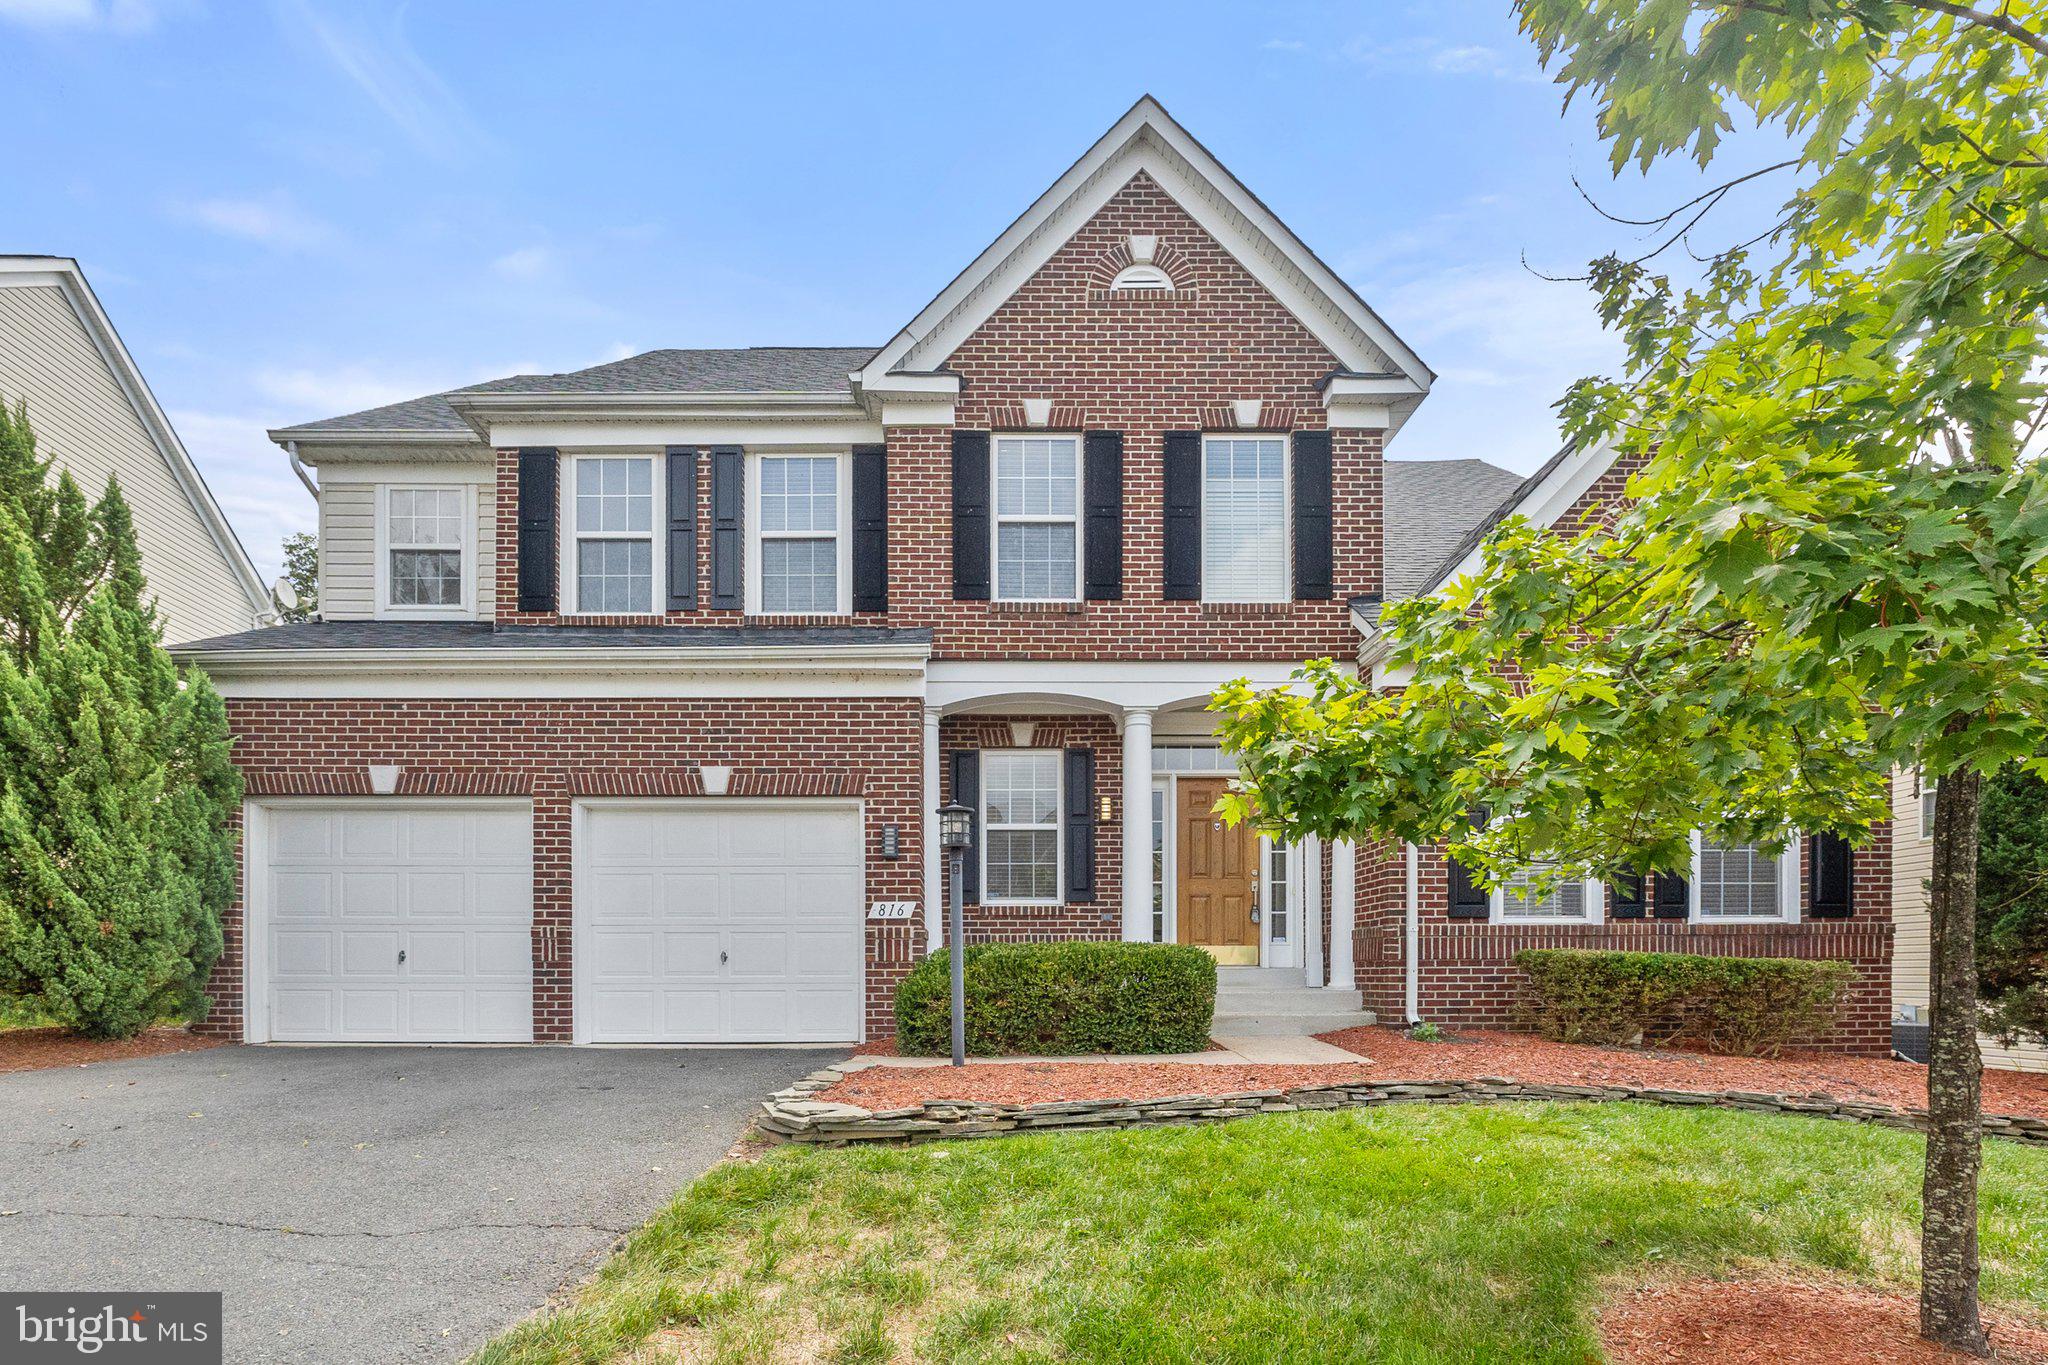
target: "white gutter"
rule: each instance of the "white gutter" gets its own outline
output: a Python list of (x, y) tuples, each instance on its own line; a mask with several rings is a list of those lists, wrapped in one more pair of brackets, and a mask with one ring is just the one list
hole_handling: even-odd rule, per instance
[(787, 673), (923, 672), (930, 645), (919, 643), (866, 645), (780, 645), (766, 646), (692, 645), (629, 647), (482, 647), (243, 649), (212, 650), (173, 646), (171, 652), (183, 662), (198, 664), (213, 676), (367, 675), (458, 670), (468, 674), (671, 673), (681, 668), (694, 673), (743, 674), (769, 670)]
[(1420, 1002), (1419, 924), (1419, 850), (1415, 844), (1407, 843), (1406, 848), (1404, 959), (1405, 975), (1404, 1008), (1408, 1024), (1421, 1023)]

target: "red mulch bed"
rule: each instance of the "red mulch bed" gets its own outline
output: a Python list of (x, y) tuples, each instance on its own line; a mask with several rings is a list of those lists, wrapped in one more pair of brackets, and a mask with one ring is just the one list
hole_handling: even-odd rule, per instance
[[(1839, 1100), (1865, 1100), (1903, 1109), (1926, 1107), (1926, 1068), (1910, 1063), (1813, 1051), (1788, 1053), (1774, 1059), (1732, 1057), (1680, 1051), (1653, 1051), (1564, 1044), (1525, 1034), (1474, 1031), (1456, 1035), (1457, 1042), (1419, 1043), (1394, 1029), (1367, 1027), (1323, 1035), (1323, 1040), (1373, 1058), (1376, 1074), (1417, 1080), (1462, 1079), (1493, 1075), (1533, 1083), (1608, 1085), (1701, 1091), (1741, 1090), (1766, 1093), (1823, 1094)], [(2048, 1119), (2048, 1075), (1986, 1070), (1983, 1083), (1984, 1112)]]
[[(1394, 1029), (1368, 1027), (1324, 1035), (1322, 1040), (1361, 1054), (1360, 1062), (1312, 1065), (1203, 1065), (1183, 1063), (1050, 1063), (971, 1065), (963, 1070), (880, 1066), (855, 1073), (816, 1097), (876, 1109), (907, 1107), (938, 1098), (1014, 1104), (1080, 1099), (1154, 1098), (1378, 1079), (1429, 1081), (1500, 1077), (1532, 1083), (1610, 1085), (1679, 1090), (1815, 1094), (1911, 1109), (1925, 1105), (1925, 1069), (1909, 1063), (1809, 1051), (1771, 1059), (1724, 1057), (1697, 1053), (1603, 1048), (1556, 1043), (1529, 1035), (1487, 1032), (1459, 1034), (1454, 1041), (1419, 1042)], [(2048, 1076), (1987, 1071), (1983, 1103), (1987, 1112), (2048, 1118)], [(861, 1049), (870, 1056), (884, 1051), (880, 1044)]]
[(0, 1073), (82, 1065), (201, 1050), (219, 1046), (226, 1040), (195, 1035), (181, 1028), (152, 1028), (127, 1041), (99, 1041), (86, 1039), (59, 1027), (45, 1027), (0, 1031)]
[[(1845, 1285), (1803, 1281), (1728, 1282), (1707, 1280), (1643, 1288), (1614, 1301), (1601, 1315), (1601, 1336), (1610, 1365), (1929, 1365), (1967, 1360), (1919, 1338), (1917, 1302), (1904, 1295), (1886, 1295)], [(1998, 1360), (2048, 1363), (2048, 1331), (1993, 1312), (1984, 1315)]]
[(1362, 1062), (1319, 1065), (1200, 1064), (1188, 1063), (1017, 1063), (924, 1068), (878, 1066), (855, 1073), (812, 1098), (876, 1109), (907, 1107), (937, 1099), (1023, 1104), (1056, 1100), (1124, 1098), (1147, 1099), (1235, 1092), (1367, 1079), (1371, 1068)]

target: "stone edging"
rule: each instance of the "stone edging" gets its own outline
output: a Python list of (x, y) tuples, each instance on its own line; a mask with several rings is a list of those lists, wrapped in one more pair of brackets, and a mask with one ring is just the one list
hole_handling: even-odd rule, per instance
[[(1216, 1095), (1191, 1094), (1145, 1100), (1103, 1099), (1016, 1104), (939, 1100), (894, 1109), (876, 1110), (812, 1098), (849, 1074), (835, 1065), (816, 1072), (765, 1100), (755, 1126), (772, 1140), (834, 1146), (863, 1142), (917, 1142), (943, 1138), (974, 1138), (1035, 1131), (1182, 1126), (1268, 1113), (1357, 1108), (1392, 1102), (1477, 1103), (1512, 1101), (1638, 1101), (1672, 1105), (1790, 1113), (1925, 1132), (1926, 1112), (1815, 1095), (1771, 1094), (1746, 1091), (1697, 1092), (1633, 1087), (1524, 1083), (1494, 1076), (1462, 1081), (1402, 1081), (1340, 1082), (1283, 1089), (1240, 1090)], [(2028, 1117), (1984, 1115), (1983, 1134), (2048, 1148), (2048, 1121)]]

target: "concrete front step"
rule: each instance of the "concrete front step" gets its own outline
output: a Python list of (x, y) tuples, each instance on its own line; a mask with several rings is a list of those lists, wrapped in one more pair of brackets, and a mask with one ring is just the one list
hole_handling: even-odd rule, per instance
[(1312, 989), (1298, 986), (1292, 989), (1279, 990), (1236, 988), (1218, 990), (1217, 1009), (1219, 1013), (1248, 1014), (1317, 1014), (1335, 1011), (1356, 1011), (1363, 1008), (1361, 992), (1354, 990)]
[(1240, 988), (1283, 989), (1288, 988), (1307, 989), (1303, 969), (1292, 967), (1219, 966), (1217, 973), (1219, 991)]
[(1318, 1014), (1252, 1014), (1224, 1013), (1220, 1004), (1211, 1029), (1212, 1037), (1284, 1037), (1307, 1036), (1372, 1025), (1378, 1021), (1372, 1011), (1334, 1009)]

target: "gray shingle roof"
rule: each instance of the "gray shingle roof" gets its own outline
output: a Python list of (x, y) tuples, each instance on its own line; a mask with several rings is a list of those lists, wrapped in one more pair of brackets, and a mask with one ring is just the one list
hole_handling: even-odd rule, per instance
[(873, 355), (875, 347), (754, 347), (734, 349), (658, 350), (573, 372), (512, 376), (340, 416), (321, 419), (282, 429), (278, 434), (287, 437), (337, 431), (468, 434), (469, 428), (448, 401), (452, 396), (472, 394), (575, 394), (748, 393), (753, 392), (848, 393), (848, 375)]
[(1415, 461), (1389, 459), (1384, 466), (1384, 597), (1391, 601), (1415, 596), (1431, 587), (1446, 564), (1462, 557), (1477, 540), (1476, 529), (1498, 520), (1512, 499), (1518, 499), (1525, 482), (1518, 475), (1477, 459)]
[(497, 626), (487, 622), (434, 622), (325, 621), (294, 623), (173, 645), (175, 652), (284, 652), (333, 649), (374, 650), (552, 648), (670, 648), (686, 646), (722, 646), (738, 648), (781, 645), (824, 648), (836, 645), (927, 644), (932, 636), (928, 629), (860, 626), (719, 627)]

